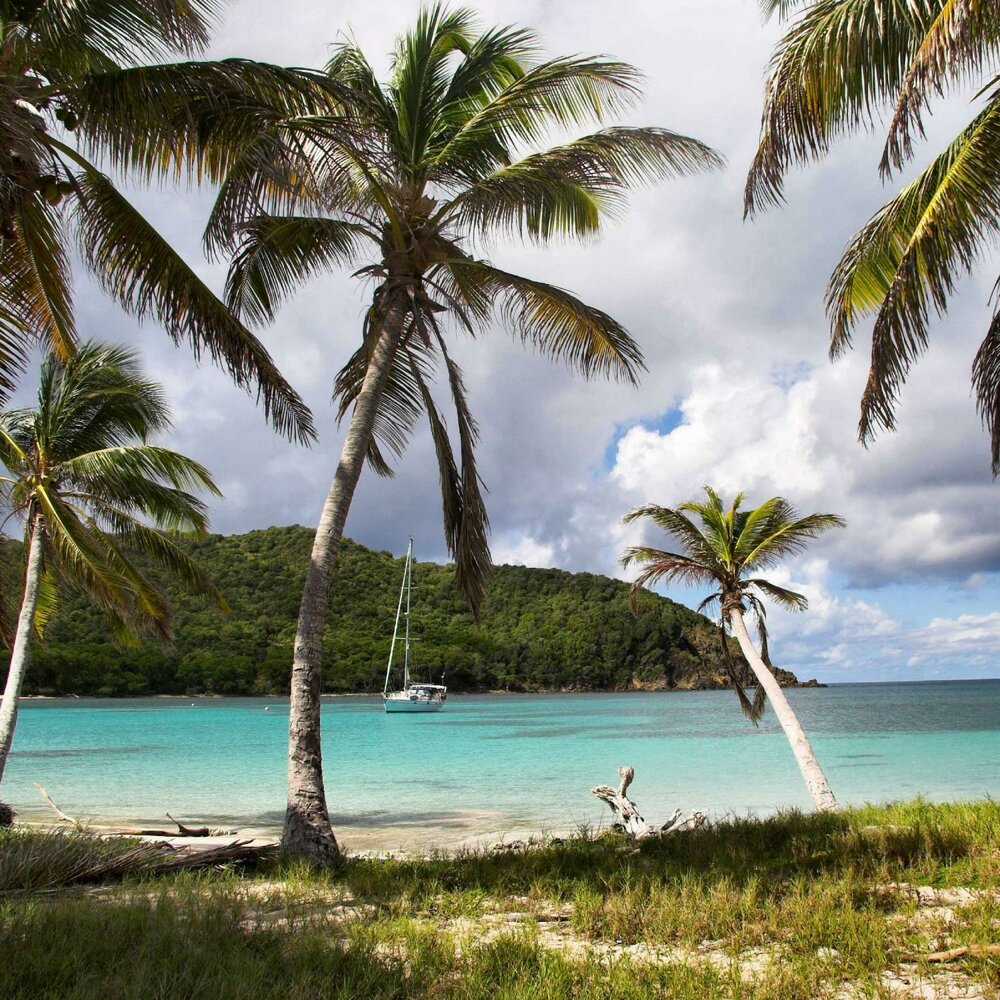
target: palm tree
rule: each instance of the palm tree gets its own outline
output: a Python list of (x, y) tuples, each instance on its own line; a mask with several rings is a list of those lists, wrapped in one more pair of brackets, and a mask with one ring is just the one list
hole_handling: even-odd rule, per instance
[(189, 489), (220, 494), (203, 466), (173, 451), (146, 442), (148, 437), (169, 428), (169, 411), (160, 386), (143, 377), (134, 354), (124, 348), (84, 342), (67, 361), (54, 351), (43, 362), (36, 409), (16, 409), (0, 414), (0, 461), (9, 474), (0, 478), (7, 515), (24, 521), (24, 586), (0, 714), (0, 778), (10, 749), (33, 630), (39, 632), (51, 608), (57, 584), (62, 581), (82, 591), (106, 616), (115, 639), (127, 643), (147, 634), (169, 640), (169, 608), (165, 597), (132, 560), (135, 552), (191, 590), (207, 593), (224, 610), (225, 602), (195, 563), (170, 540), (165, 530), (203, 532), (207, 526), (206, 506)]
[[(724, 660), (744, 710), (756, 723), (762, 713), (766, 694), (788, 739), (808, 789), (819, 811), (837, 810), (837, 802), (797, 718), (770, 668), (763, 599), (770, 599), (788, 610), (801, 611), (808, 607), (807, 598), (756, 575), (772, 567), (782, 559), (801, 551), (810, 540), (829, 528), (844, 526), (844, 519), (832, 514), (812, 514), (801, 518), (784, 498), (773, 497), (754, 509), (740, 510), (744, 495), (739, 493), (727, 511), (717, 493), (706, 485), (706, 501), (690, 501), (672, 509), (649, 504), (633, 510), (622, 520), (625, 525), (646, 517), (679, 540), (681, 551), (677, 553), (644, 546), (628, 547), (622, 557), (623, 567), (636, 563), (643, 567), (632, 587), (633, 603), (644, 585), (661, 582), (707, 585), (715, 588), (697, 610), (719, 609)], [(757, 696), (752, 703), (742, 689), (729, 657), (726, 635), (732, 633), (758, 682)], [(762, 650), (756, 650), (746, 627), (744, 612), (749, 611), (756, 619)]]
[[(540, 61), (534, 34), (511, 26), (477, 32), (471, 11), (435, 5), (422, 10), (413, 29), (397, 41), (390, 80), (382, 85), (360, 49), (350, 41), (338, 45), (326, 71), (344, 101), (344, 112), (311, 123), (310, 144), (281, 154), (301, 164), (299, 191), (270, 197), (254, 169), (236, 170), (222, 187), (207, 238), (221, 248), (230, 233), (235, 254), (226, 289), (233, 309), (254, 320), (271, 320), (281, 299), (315, 273), (345, 265), (375, 284), (361, 344), (335, 380), (340, 416), (351, 415), (340, 459), (317, 529), (298, 621), (291, 686), (289, 791), (284, 847), (323, 861), (337, 854), (322, 781), (319, 705), (325, 601), (350, 505), (365, 459), (381, 475), (391, 474), (386, 452), (401, 454), (418, 417), (427, 414), (439, 464), (447, 545), (455, 559), (458, 584), (477, 614), (490, 568), (486, 514), (474, 459), (478, 429), (468, 407), (461, 371), (449, 354), (444, 336), (446, 321), (475, 336), (495, 317), (526, 344), (589, 375), (635, 380), (643, 365), (640, 350), (620, 323), (561, 288), (498, 268), (474, 249), (490, 238), (513, 236), (543, 242), (558, 237), (593, 239), (634, 183), (719, 167), (721, 158), (698, 141), (658, 128), (609, 127), (543, 150), (537, 147), (548, 131), (604, 122), (637, 101), (641, 91), (638, 71), (618, 61), (578, 56)], [(431, 390), (435, 370), (442, 374), (456, 411), (457, 453)]]
[(133, 316), (158, 320), (175, 342), (188, 341), (197, 356), (206, 353), (227, 369), (238, 385), (256, 390), (275, 428), (302, 442), (314, 437), (309, 410), (282, 377), (263, 346), (136, 209), (94, 161), (141, 180), (190, 178), (217, 182), (261, 140), (261, 129), (279, 130), (286, 118), (329, 110), (334, 104), (331, 81), (323, 75), (239, 60), (148, 65), (147, 60), (175, 54), (190, 56), (207, 45), (214, 0), (84, 0), (76, 3), (0, 0), (0, 402), (11, 391), (35, 343), (70, 354), (76, 342), (70, 262), (74, 238), (83, 260), (107, 291)]
[[(766, 87), (760, 145), (746, 183), (746, 215), (782, 201), (784, 175), (790, 166), (822, 158), (837, 137), (860, 130), (878, 131), (883, 110), (890, 119), (879, 171), (886, 180), (912, 160), (915, 136), (921, 136), (929, 99), (981, 79), (988, 82), (978, 95), (981, 107), (954, 140), (865, 224), (848, 245), (830, 280), (826, 301), (832, 331), (831, 356), (838, 357), (851, 348), (853, 330), (860, 317), (874, 315), (869, 376), (861, 403), (860, 438), (867, 445), (879, 429), (894, 429), (896, 400), (912, 364), (927, 348), (931, 316), (944, 314), (958, 278), (971, 272), (1000, 232), (1000, 82), (997, 77), (1000, 16), (995, 4), (954, 0), (760, 0), (765, 14), (789, 18), (801, 11), (773, 53)], [(979, 413), (990, 434), (993, 475), (1000, 474), (1000, 310), (996, 310), (972, 365), (972, 383)]]

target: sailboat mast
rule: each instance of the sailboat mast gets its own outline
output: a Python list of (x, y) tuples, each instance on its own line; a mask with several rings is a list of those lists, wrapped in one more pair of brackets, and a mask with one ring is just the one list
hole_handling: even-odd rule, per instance
[[(383, 694), (388, 695), (391, 679), (391, 673), (401, 614), (402, 613), (404, 594), (407, 589), (407, 582), (410, 556), (412, 549), (412, 539), (411, 539), (406, 562), (399, 596), (392, 640), (388, 661)], [(409, 601), (407, 597), (407, 634), (408, 632), (408, 615)]]
[(409, 666), (410, 644), (410, 615), (412, 580), (412, 553), (413, 541), (412, 536), (409, 541), (406, 566), (406, 608), (405, 631), (404, 666), (404, 689), (408, 688), (410, 683)]

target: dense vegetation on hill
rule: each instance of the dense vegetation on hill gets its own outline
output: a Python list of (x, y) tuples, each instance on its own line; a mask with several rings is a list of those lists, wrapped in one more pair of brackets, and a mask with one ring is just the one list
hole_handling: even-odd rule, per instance
[[(454, 585), (451, 567), (419, 562), (414, 569), (414, 656), (417, 679), (444, 679), (452, 690), (585, 690), (725, 687), (716, 632), (708, 620), (680, 604), (652, 595), (642, 597), (638, 618), (629, 613), (627, 584), (601, 576), (512, 566), (498, 567), (488, 593), (482, 624), (477, 628)], [(174, 646), (119, 650), (110, 644), (101, 616), (72, 593), (66, 593), (41, 645), (34, 649), (26, 683), (26, 694), (79, 694), (117, 696), (157, 694), (261, 694), (287, 691), (295, 620), (313, 532), (298, 526), (184, 541), (227, 599), (232, 613), (226, 618), (202, 600), (166, 587), (174, 606)], [(337, 571), (326, 638), (324, 689), (331, 692), (381, 691), (402, 571), (402, 560), (345, 540)], [(18, 546), (6, 543), (6, 584), (14, 587)], [(794, 683), (793, 676), (780, 672), (782, 681)]]

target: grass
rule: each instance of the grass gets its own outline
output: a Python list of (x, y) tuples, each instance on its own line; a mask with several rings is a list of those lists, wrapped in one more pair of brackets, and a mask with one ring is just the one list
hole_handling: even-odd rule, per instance
[[(742, 820), (634, 846), (618, 836), (581, 837), (521, 851), (407, 859), (348, 858), (333, 871), (317, 871), (277, 859), (252, 872), (221, 871), (154, 875), (138, 870), (98, 892), (80, 888), (38, 895), (23, 890), (58, 883), (61, 858), (49, 835), (0, 830), (0, 996), (5, 998), (274, 997), (503, 998), (726, 998), (754, 1000), (893, 996), (883, 977), (908, 957), (955, 945), (995, 943), (1000, 937), (1000, 803), (938, 805), (919, 801), (822, 816), (790, 813), (763, 820)], [(905, 967), (908, 975), (935, 984), (947, 977), (990, 998), (1000, 995), (1000, 960), (967, 958), (947, 972), (920, 962)], [(922, 906), (909, 885), (951, 890), (952, 905)], [(109, 849), (78, 837), (74, 852)]]

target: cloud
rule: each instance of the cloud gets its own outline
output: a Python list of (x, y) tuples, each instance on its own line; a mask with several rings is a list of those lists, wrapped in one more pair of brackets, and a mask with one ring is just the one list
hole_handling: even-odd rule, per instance
[(847, 530), (827, 533), (814, 546), (856, 585), (871, 587), (913, 578), (959, 579), (1000, 569), (1000, 520), (995, 513), (995, 487), (985, 466), (984, 441), (968, 402), (952, 390), (964, 373), (951, 358), (936, 356), (906, 387), (931, 412), (925, 420), (902, 421), (900, 433), (882, 435), (868, 452), (861, 448), (852, 434), (857, 401), (847, 390), (858, 374), (862, 361), (801, 371), (797, 377), (741, 366), (701, 365), (691, 373), (691, 388), (678, 404), (682, 422), (666, 434), (637, 424), (620, 438), (610, 478), (639, 501), (651, 499), (669, 506), (695, 494), (704, 482), (729, 495), (746, 490), (749, 503), (774, 495), (786, 496), (801, 510), (835, 512), (847, 518)]

